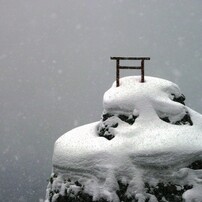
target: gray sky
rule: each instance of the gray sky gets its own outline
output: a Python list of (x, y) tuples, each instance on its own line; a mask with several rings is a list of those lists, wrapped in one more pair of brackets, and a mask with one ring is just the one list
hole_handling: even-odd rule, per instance
[[(0, 0), (0, 93), (1, 97), (0, 102), (1, 113), (0, 124), (0, 199), (6, 201), (26, 201), (34, 202), (44, 197), (48, 178), (51, 172), (51, 159), (55, 140), (64, 133), (76, 126), (99, 120), (102, 112), (102, 95), (111, 85), (115, 78), (115, 62), (109, 60), (110, 56), (150, 56), (151, 60), (146, 63), (145, 71), (146, 75), (164, 78), (177, 83), (187, 98), (186, 104), (202, 114), (201, 74), (202, 54), (202, 1), (198, 0), (164, 0), (81, 0)], [(140, 74), (137, 72), (131, 71), (122, 75)]]

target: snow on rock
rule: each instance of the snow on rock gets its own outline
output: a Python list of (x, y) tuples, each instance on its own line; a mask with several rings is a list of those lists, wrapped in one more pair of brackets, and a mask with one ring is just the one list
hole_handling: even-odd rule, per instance
[[(103, 115), (101, 121), (78, 127), (68, 132), (59, 138), (55, 144), (53, 158), (53, 171), (56, 175), (49, 184), (47, 200), (51, 198), (51, 201), (57, 201), (59, 194), (64, 195), (64, 192), (77, 194), (80, 190), (92, 197), (92, 202), (101, 199), (114, 202), (125, 201), (119, 197), (118, 190), (125, 185), (125, 191), (124, 195), (128, 198), (132, 198), (139, 202), (144, 201), (156, 202), (158, 199), (150, 189), (145, 189), (145, 183), (148, 183), (150, 187), (155, 186), (162, 182), (180, 184), (184, 200), (188, 202), (195, 201), (202, 201), (201, 180), (202, 174), (188, 168), (184, 170), (179, 170), (202, 157), (202, 116), (184, 105), (184, 97), (177, 85), (169, 81), (157, 78), (150, 77), (146, 77), (144, 83), (140, 83), (139, 77), (125, 77), (120, 80), (120, 86), (116, 87), (115, 82), (112, 86), (104, 95), (103, 103), (104, 109)], [(50, 190), (58, 190), (53, 197), (50, 197)], [(183, 188), (187, 184), (191, 186), (189, 189)]]

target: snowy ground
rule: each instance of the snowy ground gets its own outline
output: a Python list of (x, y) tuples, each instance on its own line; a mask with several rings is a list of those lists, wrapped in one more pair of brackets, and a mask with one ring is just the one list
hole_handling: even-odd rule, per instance
[[(193, 162), (202, 158), (202, 116), (184, 105), (182, 101), (183, 96), (178, 86), (169, 81), (157, 78), (145, 77), (146, 83), (140, 83), (140, 77), (125, 77), (120, 80), (120, 86), (116, 87), (115, 83), (104, 95), (103, 103), (104, 109), (103, 115), (107, 115), (106, 120), (103, 120), (76, 128), (68, 132), (59, 138), (55, 144), (53, 159), (53, 172), (58, 174), (57, 180), (47, 188), (47, 193), (54, 187), (60, 187), (61, 195), (65, 188), (61, 187), (65, 179), (71, 178), (73, 181), (77, 181), (85, 187), (84, 191), (93, 197), (93, 200), (104, 198), (109, 201), (119, 202), (120, 200), (117, 195), (118, 185), (118, 181), (128, 185), (126, 194), (133, 197), (139, 201), (144, 201), (148, 199), (152, 202), (157, 201), (156, 197), (151, 194), (146, 193), (144, 184), (147, 183), (154, 186), (160, 182), (171, 182), (182, 185), (188, 184), (194, 187), (183, 193), (183, 197), (186, 202), (197, 201), (202, 201), (202, 171), (189, 169), (185, 167)], [(134, 123), (130, 123), (121, 119), (119, 115), (130, 118), (135, 116)], [(98, 135), (99, 130), (103, 132), (104, 136), (109, 133), (114, 135), (109, 139)], [(106, 123), (111, 126), (106, 131), (102, 129)], [(75, 192), (78, 187), (72, 185), (71, 189)], [(187, 117), (186, 121), (180, 121)]]

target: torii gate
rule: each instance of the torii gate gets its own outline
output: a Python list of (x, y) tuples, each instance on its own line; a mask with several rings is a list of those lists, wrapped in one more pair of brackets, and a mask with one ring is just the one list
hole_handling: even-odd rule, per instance
[[(144, 82), (144, 61), (146, 60), (150, 60), (150, 57), (111, 57), (111, 60), (116, 60), (116, 85), (117, 87), (120, 86), (119, 77), (120, 79), (120, 69), (141, 69), (141, 82)], [(120, 60), (141, 60), (141, 66), (121, 66), (120, 64)]]

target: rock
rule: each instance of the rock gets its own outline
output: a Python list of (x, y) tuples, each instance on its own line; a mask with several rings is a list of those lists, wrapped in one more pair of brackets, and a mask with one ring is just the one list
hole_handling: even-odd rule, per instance
[(181, 103), (181, 104), (185, 105), (185, 102), (184, 102), (186, 98), (185, 97), (182, 93), (181, 96), (177, 97), (173, 94), (170, 94), (174, 96), (173, 99), (173, 101)]
[(167, 202), (182, 202), (183, 200), (182, 196), (184, 192), (192, 188), (193, 188), (193, 186), (187, 185), (182, 185), (172, 184), (171, 182), (165, 183), (161, 183), (163, 182), (159, 183), (155, 186), (151, 186), (147, 183), (146, 182), (145, 186), (147, 190), (147, 193), (154, 195), (157, 199), (160, 202), (166, 201)]
[(191, 169), (196, 170), (202, 169), (202, 160), (199, 160), (195, 161), (189, 165), (187, 167)]
[[(183, 117), (183, 118), (177, 121), (173, 122), (170, 121), (169, 117), (164, 114), (164, 116), (162, 117), (160, 117), (160, 119), (168, 123), (170, 123), (176, 125), (188, 125), (192, 126), (193, 124), (192, 120), (191, 119), (190, 115), (188, 111), (186, 111), (186, 113)], [(185, 97), (182, 93), (181, 96), (177, 97), (175, 96), (177, 95), (171, 94), (173, 97), (173, 99), (172, 100), (181, 104), (185, 105), (185, 102), (184, 102), (186, 98)]]
[(47, 189), (46, 202), (160, 202), (189, 202), (193, 201), (202, 202), (202, 149), (201, 145), (202, 139), (201, 133), (202, 129), (202, 116), (193, 110), (185, 106), (185, 97), (181, 92), (178, 86), (168, 81), (157, 78), (147, 77), (145, 83), (140, 83), (139, 78), (133, 77), (126, 77), (121, 80), (122, 85), (118, 88), (114, 85), (104, 94), (103, 100), (104, 112), (100, 121), (75, 128), (62, 136), (57, 140), (54, 147), (53, 162), (53, 174), (51, 175)]
[[(93, 197), (85, 192), (85, 187), (78, 182), (79, 181), (73, 182), (70, 180), (66, 181), (62, 181), (62, 187), (60, 184), (58, 187), (52, 186), (54, 182), (54, 180), (57, 180), (57, 177), (53, 177), (51, 180), (50, 178), (49, 185), (53, 188), (49, 190), (49, 201), (52, 202), (111, 202), (103, 198), (98, 199), (100, 200), (93, 200)], [(154, 199), (155, 197), (158, 202), (183, 202), (183, 198), (182, 195), (188, 190), (192, 189), (194, 185), (173, 184), (175, 183), (169, 182), (162, 182), (164, 181), (160, 182), (156, 185), (157, 186), (151, 185), (147, 182), (145, 182), (145, 197), (146, 195), (144, 202), (149, 202), (152, 196)], [(136, 196), (131, 196), (127, 195), (128, 184), (124, 184), (120, 181), (117, 181), (119, 188), (116, 192), (120, 201), (121, 202), (138, 202), (138, 200)], [(57, 188), (60, 187), (60, 190)]]
[(129, 124), (129, 125), (133, 125), (135, 121), (138, 116), (135, 116), (131, 114), (130, 115), (118, 114), (114, 114), (104, 113), (100, 122), (98, 129), (98, 136), (103, 137), (104, 137), (109, 140), (113, 139), (115, 136), (114, 131), (113, 133), (113, 128), (117, 128), (119, 124), (120, 120), (125, 122)]
[(166, 116), (162, 118), (160, 116), (160, 119), (168, 123), (170, 123), (176, 125), (188, 125), (192, 126), (193, 124), (193, 123), (190, 116), (189, 112), (186, 112), (186, 113), (182, 119), (175, 122), (171, 122), (169, 118), (169, 117)]

